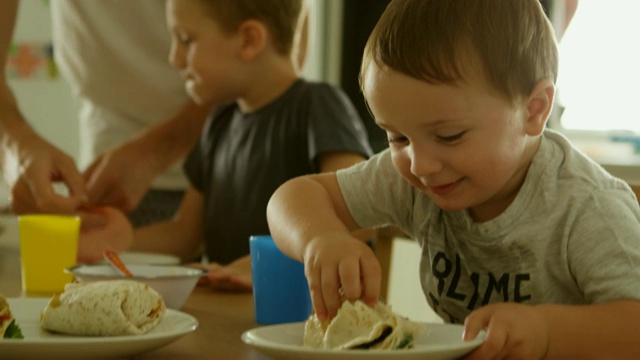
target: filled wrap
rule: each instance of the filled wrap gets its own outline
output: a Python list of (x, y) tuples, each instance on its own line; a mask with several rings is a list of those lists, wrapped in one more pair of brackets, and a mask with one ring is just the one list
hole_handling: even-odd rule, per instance
[(140, 282), (129, 280), (110, 280), (96, 282), (67, 284), (64, 291), (60, 296), (54, 295), (42, 313), (41, 322), (41, 328), (55, 332), (77, 335), (100, 336), (133, 335), (146, 333), (155, 327), (162, 319), (166, 312), (166, 307), (162, 296), (155, 290)]
[(0, 293), (0, 340), (5, 339), (22, 339), (23, 337), (20, 327), (16, 324), (12, 314), (10, 310), (10, 307), (5, 297)]
[(0, 338), (3, 338), (6, 330), (8, 327), (12, 319), (12, 316), (10, 310), (9, 305), (5, 298), (0, 293), (0, 334)]
[(334, 318), (330, 321), (320, 321), (314, 313), (306, 322), (303, 345), (309, 348), (329, 350), (362, 349), (400, 349), (413, 347), (413, 341), (425, 328), (424, 324), (417, 323), (392, 312), (391, 307), (380, 303), (371, 307), (359, 300), (354, 302), (345, 301)]

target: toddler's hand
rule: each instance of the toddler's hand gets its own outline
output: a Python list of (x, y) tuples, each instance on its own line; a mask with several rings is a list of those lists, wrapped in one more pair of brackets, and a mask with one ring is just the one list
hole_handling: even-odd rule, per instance
[(313, 239), (307, 246), (304, 253), (305, 274), (309, 283), (310, 290), (315, 312), (320, 320), (334, 317), (341, 305), (341, 295), (350, 300), (362, 299), (365, 303), (373, 305), (377, 302), (380, 290), (381, 274), (380, 265), (372, 249), (362, 241), (345, 234), (332, 234)]
[(538, 313), (535, 307), (513, 303), (502, 303), (488, 305), (472, 312), (465, 320), (465, 327), (464, 340), (473, 340), (482, 329), (486, 329), (486, 339), (482, 345), (464, 359), (469, 360), (492, 359), (544, 359), (548, 348), (549, 336), (544, 317)]

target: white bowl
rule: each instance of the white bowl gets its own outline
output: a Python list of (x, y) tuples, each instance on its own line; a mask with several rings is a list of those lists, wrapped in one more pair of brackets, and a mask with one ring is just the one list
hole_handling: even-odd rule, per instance
[[(180, 266), (166, 265), (153, 265), (131, 264), (127, 266), (133, 275), (130, 279), (142, 282), (148, 285), (157, 291), (162, 295), (167, 307), (175, 309), (180, 309), (194, 288), (199, 278), (207, 273), (205, 270)], [(73, 274), (76, 280), (80, 282), (90, 282), (126, 278), (119, 273), (109, 264), (91, 264), (89, 265), (78, 265), (66, 270), (69, 273)]]

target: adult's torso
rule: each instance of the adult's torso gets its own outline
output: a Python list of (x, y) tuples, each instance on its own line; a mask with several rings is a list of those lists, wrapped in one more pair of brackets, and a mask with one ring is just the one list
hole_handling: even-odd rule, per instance
[(81, 158), (84, 165), (99, 153), (129, 138), (153, 124), (174, 115), (187, 100), (184, 84), (176, 69), (172, 68), (168, 61), (171, 39), (165, 23), (164, 0), (101, 0), (97, 1), (75, 0), (53, 0), (52, 5), (52, 15), (54, 50), (56, 61), (62, 73), (69, 82), (75, 95), (79, 97), (81, 106), (89, 102), (89, 110), (81, 109), (80, 129), (81, 137)]

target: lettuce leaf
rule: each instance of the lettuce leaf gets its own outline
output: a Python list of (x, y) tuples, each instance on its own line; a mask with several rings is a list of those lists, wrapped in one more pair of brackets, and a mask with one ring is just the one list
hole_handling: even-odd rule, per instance
[(20, 328), (15, 322), (15, 319), (11, 321), (5, 332), (4, 337), (6, 339), (23, 339), (24, 337)]
[(408, 335), (400, 342), (396, 348), (397, 349), (413, 348), (413, 342), (414, 341), (413, 337), (414, 336)]

